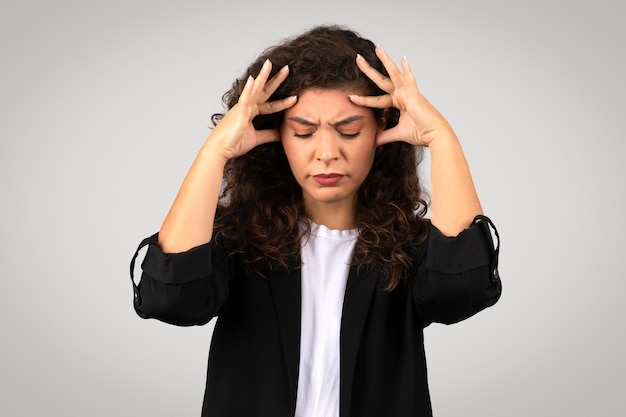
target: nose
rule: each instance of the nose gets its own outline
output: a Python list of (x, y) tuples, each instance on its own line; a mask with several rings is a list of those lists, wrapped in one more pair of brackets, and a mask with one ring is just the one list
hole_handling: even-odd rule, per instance
[(315, 156), (319, 161), (327, 163), (339, 158), (339, 150), (337, 140), (332, 133), (323, 130), (318, 133), (318, 139), (316, 145), (316, 154)]

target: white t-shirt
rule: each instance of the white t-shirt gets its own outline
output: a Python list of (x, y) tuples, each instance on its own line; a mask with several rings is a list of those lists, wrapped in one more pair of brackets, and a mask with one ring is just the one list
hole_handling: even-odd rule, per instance
[(296, 410), (295, 417), (339, 417), (340, 331), (342, 312), (345, 290), (354, 248), (358, 234), (357, 230), (331, 230), (324, 226), (311, 223), (311, 236), (302, 242), (301, 253), (302, 266), (301, 279), (302, 297), (301, 316), (301, 340), (299, 374)]

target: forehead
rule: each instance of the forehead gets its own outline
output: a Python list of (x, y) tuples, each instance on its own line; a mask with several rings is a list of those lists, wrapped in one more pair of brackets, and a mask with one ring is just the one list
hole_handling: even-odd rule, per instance
[(368, 119), (374, 120), (373, 114), (371, 109), (356, 105), (349, 100), (349, 94), (356, 94), (356, 92), (334, 89), (329, 90), (325, 89), (308, 89), (298, 95), (298, 101), (294, 106), (286, 110), (285, 114), (286, 118), (293, 117), (303, 118), (315, 123), (333, 123), (344, 118), (356, 115), (364, 116)]

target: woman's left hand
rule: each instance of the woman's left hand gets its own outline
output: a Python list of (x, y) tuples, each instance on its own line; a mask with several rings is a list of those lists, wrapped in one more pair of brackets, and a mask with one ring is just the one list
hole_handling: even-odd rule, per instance
[(400, 117), (397, 125), (392, 128), (380, 132), (377, 137), (377, 145), (398, 141), (403, 141), (415, 145), (428, 147), (438, 137), (454, 137), (454, 133), (448, 122), (420, 92), (406, 57), (402, 58), (401, 62), (402, 72), (382, 48), (378, 45), (375, 51), (389, 74), (389, 77), (384, 76), (370, 65), (361, 55), (357, 55), (356, 62), (359, 68), (379, 87), (388, 94), (380, 96), (368, 96), (350, 95), (351, 101), (355, 104), (368, 107), (384, 109), (394, 107), (400, 110)]

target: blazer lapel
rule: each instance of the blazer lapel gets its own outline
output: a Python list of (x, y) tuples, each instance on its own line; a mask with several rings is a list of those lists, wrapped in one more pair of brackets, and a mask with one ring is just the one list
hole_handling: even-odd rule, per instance
[(280, 331), (281, 339), (291, 391), (292, 398), (295, 400), (297, 393), (297, 385), (299, 364), (300, 348), (301, 318), (301, 269), (295, 269), (288, 272), (278, 272), (271, 275), (269, 281), (277, 316)]
[(372, 299), (378, 284), (378, 274), (370, 272), (361, 275), (357, 274), (357, 268), (353, 266), (350, 270), (344, 300), (340, 338), (340, 415), (349, 417), (351, 396), (356, 362), (362, 333)]

